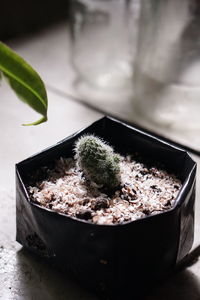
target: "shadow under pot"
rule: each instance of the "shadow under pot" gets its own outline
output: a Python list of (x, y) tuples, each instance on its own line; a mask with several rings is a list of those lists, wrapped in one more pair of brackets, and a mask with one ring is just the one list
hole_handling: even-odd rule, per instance
[[(76, 133), (47, 149), (17, 164), (16, 169), (17, 241), (26, 248), (41, 256), (62, 270), (66, 271), (83, 285), (104, 295), (116, 298), (129, 297), (143, 292), (158, 281), (163, 280), (172, 273), (177, 265), (188, 253), (192, 246), (194, 231), (194, 211), (196, 164), (186, 152), (169, 143), (119, 121), (108, 117), (104, 117), (86, 128)], [(89, 219), (80, 218), (68, 215), (43, 206), (32, 200), (28, 187), (36, 181), (41, 182), (54, 167), (54, 162), (61, 157), (65, 158), (74, 157), (74, 144), (81, 135), (93, 134), (108, 142), (121, 156), (137, 153), (144, 161), (145, 166), (163, 166), (168, 173), (175, 174), (182, 184), (172, 207), (154, 214), (147, 214), (135, 220), (121, 222), (110, 224), (98, 224)]]

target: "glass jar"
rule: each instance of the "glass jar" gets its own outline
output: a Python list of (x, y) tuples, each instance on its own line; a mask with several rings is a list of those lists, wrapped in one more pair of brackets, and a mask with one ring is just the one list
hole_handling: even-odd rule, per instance
[(137, 29), (134, 25), (138, 16), (139, 4), (139, 0), (75, 0), (71, 2), (71, 20), (70, 24), (72, 41), (71, 54), (71, 60), (77, 76), (76, 85), (81, 82), (90, 87), (97, 92), (101, 90), (107, 98), (108, 93), (115, 95), (119, 94), (122, 90), (127, 92), (133, 90), (133, 71), (135, 48)]
[(135, 92), (135, 101), (134, 106), (137, 111), (144, 118), (159, 125), (178, 129), (195, 129), (200, 128), (200, 1), (196, 0), (143, 0), (141, 7), (140, 30), (136, 63), (135, 68), (135, 78), (134, 82)]

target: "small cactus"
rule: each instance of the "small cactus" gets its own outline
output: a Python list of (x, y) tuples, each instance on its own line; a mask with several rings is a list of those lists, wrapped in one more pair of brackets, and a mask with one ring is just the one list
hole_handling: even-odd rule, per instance
[(114, 152), (112, 148), (99, 138), (92, 135), (85, 135), (80, 138), (76, 143), (75, 148), (76, 153), (75, 158), (77, 161), (78, 166), (82, 169), (84, 174), (87, 179), (95, 183), (100, 186), (108, 189), (112, 189), (116, 187), (120, 184), (120, 168), (119, 164), (120, 160), (120, 156)]

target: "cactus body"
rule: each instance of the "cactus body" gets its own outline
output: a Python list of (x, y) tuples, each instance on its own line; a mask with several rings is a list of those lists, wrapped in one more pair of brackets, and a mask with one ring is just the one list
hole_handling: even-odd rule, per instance
[(100, 139), (92, 135), (87, 135), (80, 138), (77, 142), (75, 148), (76, 153), (75, 157), (77, 160), (78, 166), (82, 169), (85, 176), (88, 180), (92, 181), (101, 186), (112, 189), (120, 184), (120, 168), (119, 164), (120, 160), (120, 156), (114, 153), (112, 147), (106, 144)]

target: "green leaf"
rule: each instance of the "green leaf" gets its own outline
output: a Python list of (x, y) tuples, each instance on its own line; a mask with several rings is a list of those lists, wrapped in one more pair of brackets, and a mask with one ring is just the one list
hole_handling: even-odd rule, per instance
[(25, 125), (36, 125), (46, 121), (47, 119), (47, 113), (48, 103), (46, 90), (44, 84), (42, 80), (35, 70), (22, 58), (7, 46), (4, 43), (0, 42), (0, 70), (7, 79), (11, 87), (22, 101), (26, 103), (31, 107), (37, 112), (44, 116), (39, 120), (35, 122), (30, 124)]

